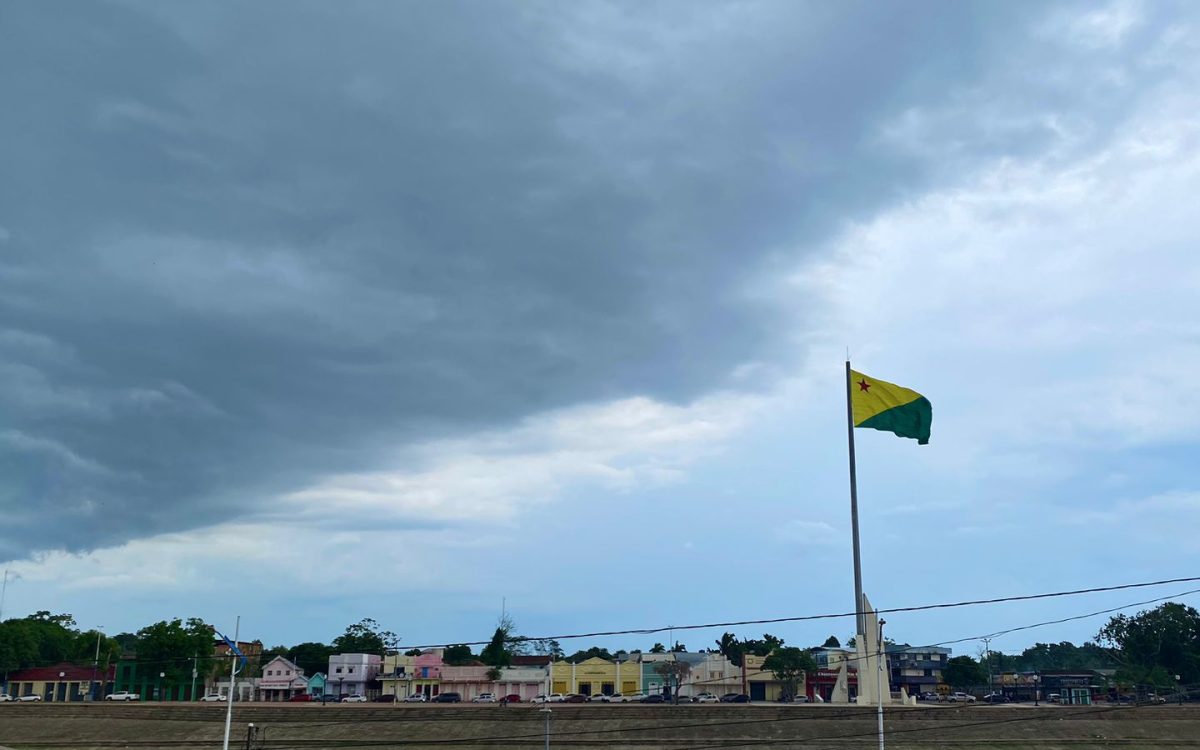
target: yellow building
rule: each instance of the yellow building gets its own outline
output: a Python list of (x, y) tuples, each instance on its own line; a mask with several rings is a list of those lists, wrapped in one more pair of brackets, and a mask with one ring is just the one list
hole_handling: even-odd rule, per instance
[(641, 665), (635, 662), (615, 662), (595, 657), (575, 664), (565, 661), (556, 661), (551, 666), (551, 691), (558, 693), (574, 693), (589, 695), (621, 693), (626, 694), (639, 692), (641, 680)]

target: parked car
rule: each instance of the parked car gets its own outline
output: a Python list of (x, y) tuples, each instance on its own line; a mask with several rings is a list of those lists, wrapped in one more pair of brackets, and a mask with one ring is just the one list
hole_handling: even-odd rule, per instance
[(225, 695), (221, 694), (207, 694), (198, 699), (202, 702), (222, 702), (226, 700)]
[(697, 695), (695, 699), (697, 703), (715, 703), (720, 701), (720, 698), (712, 693), (705, 692)]
[(564, 694), (558, 693), (552, 693), (547, 696), (546, 701), (548, 703), (558, 703), (565, 702), (565, 698)]
[(341, 700), (342, 703), (363, 703), (367, 702), (367, 698), (360, 694), (353, 694), (343, 697)]
[(727, 693), (721, 697), (720, 702), (738, 703), (747, 703), (751, 701), (748, 695), (736, 693)]
[(391, 703), (396, 701), (397, 699), (396, 695), (392, 694), (381, 694), (373, 699), (373, 702), (382, 703)]
[(323, 704), (333, 702), (335, 703), (340, 702), (343, 696), (336, 694), (324, 694), (317, 699)]
[(1167, 703), (1167, 699), (1154, 693), (1148, 693), (1146, 696), (1146, 702), (1159, 705)]
[(587, 698), (588, 702), (610, 702), (611, 699), (609, 695), (601, 693), (599, 694), (592, 695)]
[(1061, 695), (1057, 693), (1051, 693), (1046, 696), (1046, 702), (1057, 704), (1061, 702)]
[(312, 702), (317, 699), (312, 694), (306, 693), (300, 693), (289, 697), (288, 702)]
[(973, 703), (977, 701), (974, 695), (962, 692), (954, 692), (947, 697), (947, 701), (952, 702)]
[(610, 698), (610, 703), (619, 703), (640, 702), (646, 695), (640, 692), (626, 694), (614, 693)]
[(531, 699), (530, 703), (541, 704), (548, 702), (546, 694), (538, 694)]
[(105, 696), (105, 701), (139, 701), (141, 695), (127, 691), (118, 691)]
[(676, 703), (681, 704), (688, 704), (694, 702), (694, 698), (692, 696), (682, 695), (678, 695), (676, 698)]
[(520, 703), (522, 700), (520, 694), (508, 694), (499, 699), (500, 702), (505, 703)]
[(939, 700), (939, 695), (935, 692), (926, 691), (919, 694), (918, 700), (930, 702), (935, 702)]
[(568, 694), (563, 697), (563, 702), (568, 703), (582, 703), (587, 702), (588, 696), (580, 694)]
[(22, 702), (41, 702), (43, 699), (41, 695), (33, 694), (23, 695), (17, 698), (17, 701)]
[(642, 698), (640, 702), (648, 704), (655, 703), (663, 703), (667, 701), (661, 693), (654, 693), (653, 694), (647, 695)]
[(403, 699), (403, 702), (427, 702), (427, 697), (422, 693), (415, 693), (410, 695)]
[(985, 702), (994, 704), (1007, 703), (1011, 700), (1006, 696), (1000, 693), (993, 693), (986, 694), (982, 699)]
[(13, 695), (5, 694), (0, 694), (0, 702), (9, 702), (14, 701)]
[(432, 702), (441, 703), (456, 703), (461, 702), (461, 694), (457, 692), (444, 692), (432, 698)]
[(495, 703), (497, 700), (494, 694), (489, 692), (483, 693), (470, 700), (474, 703)]

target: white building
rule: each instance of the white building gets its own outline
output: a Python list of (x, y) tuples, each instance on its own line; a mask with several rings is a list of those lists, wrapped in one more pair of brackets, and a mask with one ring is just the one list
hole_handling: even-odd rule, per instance
[(329, 656), (326, 684), (326, 693), (342, 696), (351, 695), (368, 695), (369, 685), (379, 675), (382, 659), (378, 654), (337, 654)]

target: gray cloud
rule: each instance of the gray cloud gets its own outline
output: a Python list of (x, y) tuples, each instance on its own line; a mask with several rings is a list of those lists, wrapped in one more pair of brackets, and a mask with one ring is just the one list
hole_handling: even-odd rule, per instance
[[(955, 3), (912, 5), (693, 4), (299, 3), (243, 4), (7, 3), (0, 26), (0, 223), (1, 407), (3, 411), (0, 560), (48, 548), (85, 549), (248, 512), (327, 473), (368, 469), (396, 445), (507, 423), (545, 408), (636, 393), (681, 402), (723, 385), (742, 363), (771, 357), (785, 336), (773, 307), (744, 292), (743, 284), (787, 255), (817, 247), (830, 231), (949, 177), (944, 162), (1059, 147), (1063, 135), (1019, 117), (1003, 132), (977, 130), (969, 108), (987, 100), (1018, 116), (1049, 101), (1096, 133), (1117, 118), (1100, 79), (1092, 87), (1061, 86), (1028, 72), (1036, 59), (1053, 66), (1065, 51), (1031, 34), (1037, 6)], [(953, 145), (900, 146), (882, 134), (910, 112), (922, 138), (947, 121), (960, 136)], [(1110, 54), (1103, 46), (1071, 56), (1072, 66)], [(1140, 30), (1130, 44), (1151, 44), (1156, 37)]]

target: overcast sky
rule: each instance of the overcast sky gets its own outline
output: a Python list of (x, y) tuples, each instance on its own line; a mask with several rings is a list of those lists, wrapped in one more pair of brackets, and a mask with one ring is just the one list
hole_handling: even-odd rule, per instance
[[(848, 347), (856, 368), (923, 392), (935, 408), (931, 444), (858, 432), (864, 582), (875, 605), (893, 607), (1200, 574), (1200, 253), (1200, 28), (1194, 3), (842, 2), (7, 2), (0, 5), (0, 558), (11, 571), (4, 616), (54, 609), (114, 633), (193, 614), (271, 644), (330, 639), (358, 618), (374, 617), (412, 645), (488, 638), (503, 599), (524, 634), (537, 635), (839, 612), (853, 606), (842, 366)], [(1185, 591), (1183, 587), (889, 617), (890, 636), (916, 644), (955, 639)], [(1093, 636), (1104, 617), (998, 638), (994, 649)], [(766, 627), (797, 646), (852, 634), (851, 620)], [(642, 649), (667, 636), (627, 636), (593, 643)], [(692, 649), (712, 645), (720, 630), (675, 634)]]

